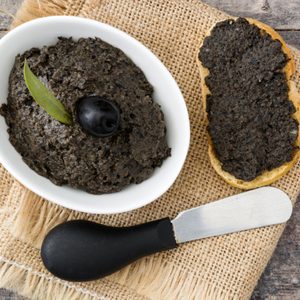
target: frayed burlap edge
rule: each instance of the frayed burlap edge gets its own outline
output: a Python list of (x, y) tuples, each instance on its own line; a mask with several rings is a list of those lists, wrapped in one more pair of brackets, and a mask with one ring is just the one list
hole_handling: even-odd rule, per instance
[[(31, 20), (37, 18), (52, 15), (62, 15), (67, 13), (67, 5), (64, 5), (62, 1), (58, 0), (25, 0), (16, 14), (13, 22), (11, 28), (15, 27), (23, 23)], [(67, 4), (67, 1), (64, 2)]]
[[(48, 231), (58, 224), (73, 218), (73, 215), (67, 210), (59, 210), (58, 206), (43, 200), (39, 196), (24, 188), (23, 189), (19, 183), (17, 183), (22, 190), (20, 198), (20, 204), (17, 210), (10, 216), (6, 222), (6, 224), (10, 232), (14, 237), (18, 238), (24, 242), (30, 241), (30, 245), (37, 248), (40, 248), (43, 240)], [(36, 207), (33, 211), (32, 207)], [(35, 215), (38, 211), (39, 215)], [(23, 221), (27, 219), (27, 223)]]
[(70, 299), (85, 300), (94, 299), (105, 300), (106, 298), (98, 295), (86, 289), (75, 287), (72, 283), (68, 284), (52, 277), (36, 271), (29, 267), (9, 260), (3, 257), (0, 257), (0, 287), (2, 287), (16, 291), (18, 294), (31, 299), (38, 299), (49, 300), (53, 299), (60, 300)]
[[(214, 288), (210, 285), (204, 284), (198, 279), (187, 273), (183, 273), (175, 268), (165, 265), (162, 260), (160, 265), (149, 265), (146, 259), (124, 269), (116, 275), (111, 276), (115, 283), (129, 285), (137, 294), (142, 297), (138, 299), (145, 299), (143, 295), (151, 295), (151, 299), (186, 299), (187, 294), (190, 299), (204, 300), (221, 299), (227, 300), (239, 298), (231, 296), (229, 292), (225, 294), (224, 292)], [(75, 284), (66, 282), (49, 275), (36, 271), (28, 266), (17, 263), (0, 256), (0, 286), (17, 292), (18, 294), (31, 299), (56, 300), (63, 300), (67, 299), (86, 300), (98, 299), (103, 300), (110, 299), (95, 292), (84, 288), (77, 287)], [(132, 281), (132, 276), (127, 276), (132, 272), (138, 273)]]

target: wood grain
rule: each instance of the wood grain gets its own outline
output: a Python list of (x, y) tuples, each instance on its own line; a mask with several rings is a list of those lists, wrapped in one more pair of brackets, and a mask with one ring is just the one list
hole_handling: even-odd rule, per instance
[(298, 198), (292, 217), (288, 223), (286, 228), (279, 242), (274, 254), (269, 263), (264, 273), (260, 279), (256, 288), (252, 296), (251, 300), (269, 299), (276, 300), (300, 300), (300, 221), (300, 199)]
[(278, 30), (278, 31), (283, 38), (286, 42), (287, 43), (292, 46), (296, 48), (300, 49), (300, 30), (282, 30)]
[(280, 29), (284, 30), (289, 29), (300, 29), (300, 1), (298, 0), (230, 0), (203, 0), (203, 2), (211, 5), (232, 15), (250, 17), (255, 18), (264, 22), (270, 25), (276, 29)]
[[(300, 201), (299, 198), (292, 217), (289, 222), (274, 254), (259, 282), (252, 296), (251, 300), (300, 300)], [(279, 31), (287, 43), (300, 49), (300, 0), (204, 0), (202, 1), (233, 15), (256, 18), (272, 26)], [(21, 4), (22, 0), (0, 0), (0, 9), (13, 14)], [(0, 39), (7, 31), (12, 18), (8, 14), (0, 13)], [(24, 299), (16, 294), (0, 288), (0, 300), (20, 300)]]
[(14, 15), (20, 5), (22, 1), (23, 0), (0, 0), (0, 28), (1, 36), (3, 36), (7, 31), (12, 20), (12, 15)]

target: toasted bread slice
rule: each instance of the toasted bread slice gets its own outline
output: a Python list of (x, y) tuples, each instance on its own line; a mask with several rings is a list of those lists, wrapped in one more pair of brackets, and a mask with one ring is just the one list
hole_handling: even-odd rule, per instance
[[(208, 152), (211, 163), (216, 172), (229, 184), (235, 187), (243, 189), (251, 189), (271, 184), (287, 173), (299, 159), (300, 155), (300, 151), (296, 149), (292, 161), (286, 163), (270, 171), (265, 171), (254, 179), (250, 181), (244, 181), (223, 170), (222, 168), (222, 164), (218, 159), (215, 153), (213, 143), (208, 133)], [(285, 72), (289, 90), (289, 99), (293, 104), (296, 110), (292, 117), (297, 120), (300, 125), (300, 97), (295, 85), (291, 78), (295, 71), (295, 64), (292, 53), (280, 35), (273, 29), (269, 26), (256, 20), (247, 18), (248, 22), (255, 25), (266, 32), (275, 40), (279, 40), (282, 44), (282, 50), (287, 56), (289, 60), (283, 70)], [(206, 97), (211, 93), (205, 83), (205, 77), (209, 75), (209, 70), (203, 66), (197, 55), (197, 62), (200, 71), (202, 92), (203, 107), (206, 113)], [(296, 142), (296, 146), (300, 147), (300, 126), (298, 128), (298, 134)], [(210, 35), (211, 29), (207, 35), (208, 36)]]

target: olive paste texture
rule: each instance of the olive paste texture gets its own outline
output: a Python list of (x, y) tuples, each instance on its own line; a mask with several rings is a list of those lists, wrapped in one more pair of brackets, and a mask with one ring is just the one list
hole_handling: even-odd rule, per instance
[[(22, 156), (25, 163), (39, 174), (48, 178), (57, 185), (68, 185), (96, 194), (116, 192), (128, 185), (134, 183), (139, 183), (151, 176), (155, 168), (161, 166), (163, 160), (170, 156), (170, 149), (167, 144), (164, 117), (159, 105), (152, 98), (153, 89), (140, 69), (120, 50), (104, 42), (98, 38), (79, 39), (76, 43), (72, 38), (59, 38), (57, 43), (52, 46), (45, 46), (40, 49), (34, 48), (17, 57), (9, 78), (9, 89), (7, 105), (2, 106), (1, 111), (7, 121), (10, 141), (15, 148)], [(76, 111), (76, 104), (80, 98), (95, 95), (108, 99), (120, 109), (120, 124), (116, 135), (101, 138), (93, 136), (84, 131), (78, 122)], [(68, 126), (60, 123), (47, 114), (31, 97), (23, 79), (23, 67), (25, 58), (33, 72), (54, 94), (71, 114), (75, 124)]]
[(240, 18), (235, 21), (229, 20), (218, 23), (212, 31), (210, 36), (206, 37), (199, 53), (199, 58), (204, 66), (209, 70), (209, 74), (204, 81), (212, 94), (207, 96), (207, 109), (209, 124), (208, 129), (214, 148), (217, 157), (222, 164), (222, 168), (239, 179), (249, 182), (267, 170), (271, 170), (291, 160), (296, 149), (295, 143), (298, 132), (298, 122), (291, 117), (295, 110), (294, 105), (288, 98), (288, 86), (286, 76), (283, 69), (289, 60), (283, 51), (281, 41), (273, 40), (271, 36), (256, 26), (249, 24), (246, 19)]

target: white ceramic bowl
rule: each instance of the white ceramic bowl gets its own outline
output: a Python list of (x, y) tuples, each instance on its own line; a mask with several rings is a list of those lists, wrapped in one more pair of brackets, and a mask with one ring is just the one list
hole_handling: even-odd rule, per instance
[(0, 161), (7, 170), (18, 180), (29, 189), (48, 200), (68, 208), (84, 212), (107, 214), (129, 211), (145, 205), (153, 201), (166, 192), (176, 179), (184, 163), (188, 151), (190, 134), (189, 120), (186, 106), (182, 95), (175, 81), (169, 72), (155, 55), (139, 42), (127, 34), (111, 26), (93, 20), (76, 17), (62, 16), (53, 16), (34, 20), (26, 23), (11, 31), (0, 40), (0, 103), (6, 102), (8, 87), (8, 78), (13, 65), (15, 56), (33, 47), (40, 47), (53, 44), (57, 41), (57, 36), (73, 37), (77, 39), (81, 37), (99, 37), (110, 44), (121, 49), (129, 57), (142, 69), (148, 80), (154, 86), (154, 98), (161, 106), (165, 116), (168, 143), (172, 150), (172, 156), (164, 161), (161, 167), (156, 169), (152, 176), (140, 184), (132, 185), (117, 193), (101, 195), (94, 195), (65, 186), (61, 187), (55, 185), (45, 178), (37, 174), (27, 166), (8, 140), (7, 128), (4, 118), (0, 117)]

